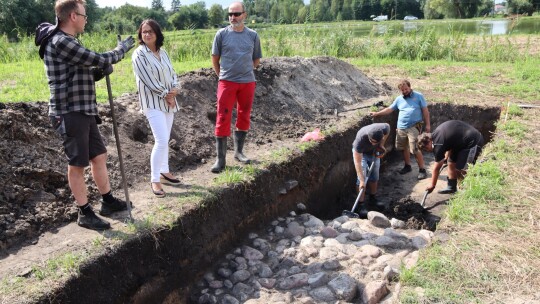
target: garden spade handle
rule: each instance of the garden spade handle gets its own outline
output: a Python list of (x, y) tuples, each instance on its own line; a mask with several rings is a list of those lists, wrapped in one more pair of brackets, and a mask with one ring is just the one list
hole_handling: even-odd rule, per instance
[[(133, 220), (131, 210), (132, 208), (127, 185), (127, 179), (126, 179), (120, 142), (117, 124), (114, 108), (110, 79), (109, 75), (106, 75), (106, 82), (107, 88), (110, 107), (111, 114), (113, 122), (113, 126), (118, 154), (119, 161), (123, 187), (124, 189), (126, 202), (127, 206), (128, 215), (128, 219), (131, 223)], [(120, 35), (118, 35), (118, 41), (122, 41)]]

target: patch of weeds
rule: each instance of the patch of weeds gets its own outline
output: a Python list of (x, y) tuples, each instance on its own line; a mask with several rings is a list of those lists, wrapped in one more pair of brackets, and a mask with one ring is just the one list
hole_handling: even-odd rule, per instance
[(153, 228), (157, 226), (156, 220), (154, 215), (147, 215), (141, 220), (136, 220), (127, 224), (127, 228), (130, 233), (134, 233), (142, 231), (149, 231), (153, 229)]
[(505, 202), (504, 189), (505, 182), (503, 173), (498, 165), (493, 161), (487, 161), (473, 166), (469, 170), (467, 176), (463, 181), (462, 185), (464, 190), (457, 193), (451, 200), (448, 208), (446, 212), (450, 220), (459, 223), (469, 223), (475, 221), (487, 220), (482, 215), (486, 214), (490, 204), (500, 204)]
[(518, 116), (520, 117), (524, 115), (524, 110), (517, 105), (515, 104), (510, 104), (507, 110), (508, 114), (514, 116)]
[(32, 276), (39, 280), (43, 280), (49, 278), (57, 279), (66, 276), (78, 273), (79, 266), (81, 265), (83, 261), (87, 258), (87, 254), (79, 253), (75, 253), (69, 252), (58, 257), (50, 259), (46, 261), (44, 266), (40, 266), (36, 265), (32, 266)]
[(180, 197), (178, 198), (178, 202), (182, 204), (185, 203), (189, 202), (196, 203), (206, 199), (208, 199), (216, 196), (215, 192), (208, 188), (207, 188), (200, 186), (193, 186), (191, 190), (185, 193), (182, 193)]
[(527, 129), (525, 125), (517, 121), (511, 120), (497, 126), (502, 130), (505, 131), (508, 136), (517, 138), (517, 139), (521, 140), (525, 138), (525, 134), (527, 133)]
[(326, 137), (326, 136), (330, 136), (337, 133), (338, 131), (338, 130), (336, 126), (332, 126), (328, 128), (321, 131), (322, 135)]
[(95, 238), (92, 241), (92, 245), (95, 247), (102, 247), (104, 243), (105, 238), (103, 236), (99, 236)]
[[(436, 244), (426, 249), (425, 254), (426, 256), (419, 260), (417, 265), (409, 269), (402, 268), (400, 274), (400, 282), (404, 287), (400, 296), (400, 303), (436, 303), (461, 303), (465, 300), (463, 295), (456, 291), (460, 289), (461, 284), (466, 284), (463, 277), (456, 259), (447, 251), (448, 249)], [(419, 286), (425, 289), (425, 294), (421, 297), (413, 290), (408, 286)], [(439, 279), (443, 280), (446, 284), (441, 284)]]
[(219, 185), (228, 185), (252, 180), (256, 176), (259, 171), (260, 170), (253, 165), (249, 164), (242, 167), (228, 167), (217, 176), (214, 180), (214, 184)]
[(222, 171), (218, 176), (214, 178), (214, 183), (218, 185), (227, 185), (241, 182), (243, 179), (243, 175), (241, 171), (237, 168), (232, 167), (228, 167), (223, 171)]
[(315, 141), (305, 141), (307, 142), (302, 142), (298, 144), (298, 149), (299, 147), (300, 151), (304, 152), (313, 147), (317, 145), (318, 143)]
[(0, 280), (0, 294), (12, 294), (15, 292), (20, 291), (26, 289), (25, 283), (26, 279), (22, 277), (16, 276), (7, 276)]
[(271, 159), (269, 160), (272, 162), (279, 163), (287, 161), (290, 155), (291, 155), (291, 151), (289, 148), (285, 147), (281, 147), (281, 148), (271, 151), (270, 156)]

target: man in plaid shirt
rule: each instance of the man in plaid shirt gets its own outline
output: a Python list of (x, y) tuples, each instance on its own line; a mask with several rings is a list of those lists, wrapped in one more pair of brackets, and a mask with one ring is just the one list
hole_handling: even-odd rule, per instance
[(95, 92), (95, 70), (101, 70), (106, 76), (112, 72), (112, 64), (119, 62), (134, 45), (134, 41), (131, 36), (125, 40), (120, 42), (114, 50), (103, 53), (96, 53), (83, 47), (80, 42), (76, 39), (76, 35), (83, 32), (87, 19), (84, 0), (57, 0), (55, 6), (55, 11), (57, 18), (57, 27), (47, 35), (46, 39), (41, 40), (41, 47), (40, 52), (43, 56), (50, 91), (49, 114), (53, 127), (62, 136), (65, 153), (69, 160), (68, 171), (68, 177), (69, 185), (79, 209), (77, 225), (91, 229), (102, 230), (110, 228), (110, 224), (96, 215), (88, 202), (84, 173), (85, 168), (90, 164), (92, 175), (102, 196), (100, 214), (107, 217), (114, 212), (128, 209), (126, 202), (117, 198), (112, 195), (106, 164), (107, 152), (97, 125), (99, 120)]

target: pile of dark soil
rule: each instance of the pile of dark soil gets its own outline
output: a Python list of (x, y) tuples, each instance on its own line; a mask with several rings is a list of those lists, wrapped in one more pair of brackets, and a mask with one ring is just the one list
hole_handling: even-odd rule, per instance
[[(20, 244), (75, 218), (76, 212), (66, 178), (67, 164), (59, 136), (49, 126), (47, 103), (16, 103), (0, 105), (0, 255), (9, 248)], [(329, 57), (309, 58), (271, 58), (262, 61), (262, 66), (255, 72), (258, 82), (252, 116), (252, 124), (247, 143), (261, 145), (277, 140), (296, 139), (317, 126), (322, 128), (337, 119), (334, 113), (344, 111), (349, 106), (361, 103), (373, 103), (390, 92), (387, 84), (376, 82), (348, 63)], [(203, 69), (179, 76), (182, 91), (178, 98), (182, 110), (176, 114), (170, 144), (170, 170), (180, 172), (205, 163), (214, 156), (214, 122), (208, 118), (215, 109), (217, 78), (211, 69)], [(129, 186), (142, 181), (149, 175), (149, 157), (153, 144), (153, 138), (145, 117), (138, 110), (137, 94), (125, 94), (115, 100), (115, 109)], [(109, 105), (103, 103), (99, 108), (103, 124), (99, 126), (109, 151), (108, 165), (112, 187), (116, 191), (121, 188), (121, 179)], [(91, 201), (96, 203), (99, 198), (93, 182), (88, 182)]]
[(406, 227), (410, 229), (427, 229), (435, 232), (437, 222), (439, 222), (440, 218), (430, 213), (417, 202), (410, 197), (406, 197), (396, 201), (391, 202), (384, 214), (390, 218), (395, 218), (403, 221), (406, 223)]

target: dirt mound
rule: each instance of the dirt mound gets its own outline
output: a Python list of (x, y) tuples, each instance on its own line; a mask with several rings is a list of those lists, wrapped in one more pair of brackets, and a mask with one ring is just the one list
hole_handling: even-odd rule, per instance
[[(10, 248), (41, 234), (75, 218), (77, 213), (67, 183), (66, 172), (67, 164), (60, 139), (52, 129), (47, 116), (47, 103), (12, 103), (0, 107), (0, 254)], [(297, 58), (271, 58), (262, 61), (262, 66), (255, 72), (258, 81), (252, 117), (252, 124), (247, 143), (263, 145), (277, 139), (296, 138), (316, 127), (323, 127), (330, 121), (335, 119), (335, 111), (344, 111), (349, 106), (362, 102), (369, 104), (389, 93), (390, 89), (387, 84), (374, 82), (353, 66), (345, 62), (330, 57), (318, 57), (307, 59)], [(211, 69), (204, 69), (180, 75), (179, 79), (182, 89), (178, 99), (182, 110), (176, 114), (170, 143), (171, 153), (170, 167), (172, 171), (182, 171), (204, 163), (214, 156), (214, 122), (208, 118), (215, 109), (217, 78)], [(153, 136), (145, 118), (138, 110), (137, 94), (124, 94), (114, 102), (128, 181), (128, 185), (145, 180), (149, 174), (149, 157), (153, 144)], [(121, 179), (109, 105), (100, 105), (100, 115), (103, 120), (100, 130), (107, 144), (109, 152), (108, 166), (113, 189), (120, 189)], [(92, 201), (97, 203), (98, 193), (93, 183), (88, 183)]]
[(385, 215), (389, 218), (395, 218), (404, 221), (406, 225), (406, 228), (413, 229), (426, 229), (430, 230), (435, 231), (436, 225), (440, 219), (440, 218), (430, 213), (423, 207), (419, 203), (415, 201), (410, 197), (406, 197), (399, 200), (391, 202), (388, 208), (385, 212)]

